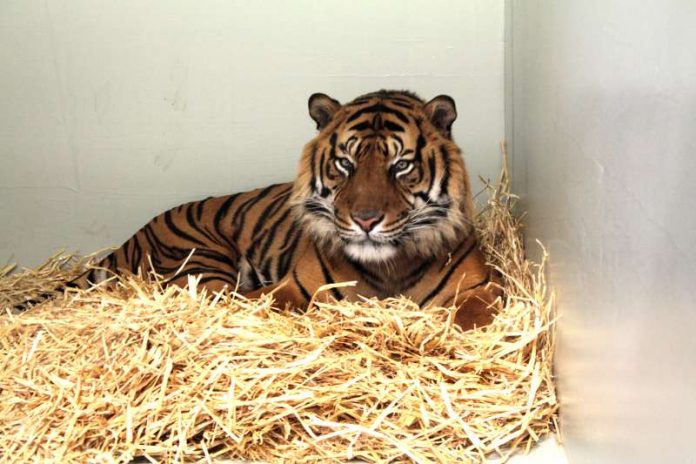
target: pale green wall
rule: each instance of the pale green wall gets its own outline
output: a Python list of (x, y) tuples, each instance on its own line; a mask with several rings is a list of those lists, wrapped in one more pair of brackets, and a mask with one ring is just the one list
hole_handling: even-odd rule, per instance
[(556, 292), (560, 312), (557, 374), (561, 403), (561, 427), (570, 464), (696, 463), (693, 432), (696, 413), (696, 206), (696, 2), (688, 1), (519, 0), (510, 2), (509, 92), (508, 131), (512, 136), (516, 192), (521, 193), (530, 245), (539, 237), (550, 250), (549, 280)]
[(59, 246), (86, 251), (120, 243), (157, 212), (184, 201), (292, 179), (303, 144), (313, 135), (314, 127), (306, 112), (306, 97), (319, 90), (343, 100), (380, 88), (407, 88), (427, 98), (446, 92), (457, 100), (459, 115), (453, 135), (465, 150), (472, 174), (495, 178), (499, 167), (498, 143), (504, 134), (503, 99), (503, 1), (266, 1), (117, 1), (27, 1), (0, 2), (0, 264), (10, 259), (25, 265), (35, 265)]

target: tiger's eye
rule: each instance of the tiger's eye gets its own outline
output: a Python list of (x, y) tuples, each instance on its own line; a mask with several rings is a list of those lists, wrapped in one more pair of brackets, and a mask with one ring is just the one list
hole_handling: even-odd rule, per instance
[(401, 160), (396, 163), (394, 167), (396, 171), (403, 171), (407, 169), (411, 166), (411, 162), (406, 160)]
[(353, 164), (352, 163), (349, 159), (345, 158), (341, 158), (337, 159), (337, 164), (338, 162), (339, 166), (346, 170), (350, 172), (353, 168)]

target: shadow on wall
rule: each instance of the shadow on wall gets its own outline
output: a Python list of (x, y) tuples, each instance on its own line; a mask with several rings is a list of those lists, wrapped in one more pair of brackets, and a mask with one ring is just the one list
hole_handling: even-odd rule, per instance
[[(517, 162), (525, 163), (526, 185), (523, 207), (528, 209), (529, 237), (538, 237), (550, 248), (550, 281), (557, 290), (562, 319), (559, 328), (558, 373), (564, 435), (572, 439), (571, 449), (589, 449), (604, 462), (657, 462), (675, 449), (688, 450), (691, 438), (676, 432), (689, 430), (696, 408), (694, 404), (696, 339), (691, 332), (696, 323), (693, 277), (696, 273), (696, 182), (692, 181), (696, 166), (693, 134), (696, 123), (696, 100), (671, 99), (661, 93), (625, 88), (613, 91), (558, 89), (543, 132), (519, 127), (515, 142)], [(668, 430), (675, 431), (670, 442), (663, 441)], [(546, 109), (542, 103), (529, 115)]]

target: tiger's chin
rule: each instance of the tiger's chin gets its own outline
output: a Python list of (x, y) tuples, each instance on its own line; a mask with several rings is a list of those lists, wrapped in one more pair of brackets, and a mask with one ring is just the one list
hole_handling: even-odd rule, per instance
[(345, 254), (353, 260), (368, 263), (377, 263), (389, 261), (395, 257), (399, 250), (396, 246), (386, 243), (382, 243), (366, 240), (358, 242), (352, 242), (344, 245), (343, 249)]

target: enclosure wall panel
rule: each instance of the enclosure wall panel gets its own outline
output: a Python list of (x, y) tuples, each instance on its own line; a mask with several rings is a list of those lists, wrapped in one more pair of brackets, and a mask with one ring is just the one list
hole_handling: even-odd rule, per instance
[(556, 288), (561, 315), (557, 370), (562, 404), (562, 428), (570, 463), (694, 463), (693, 421), (696, 416), (696, 308), (696, 180), (696, 3), (688, 1), (540, 1), (508, 2), (508, 95), (513, 101), (508, 110), (508, 132), (512, 137), (515, 187), (522, 195), (522, 209), (528, 210), (527, 228), (531, 249), (536, 248), (534, 238), (542, 239), (550, 253), (550, 283)]
[(326, 1), (140, 1), (98, 2), (78, 0), (68, 2), (27, 0), (0, 3), (0, 262), (17, 261), (24, 266), (37, 264), (59, 246), (86, 251), (121, 243), (156, 213), (185, 201), (293, 179), (302, 147), (316, 132), (307, 112), (307, 99), (312, 92), (323, 91), (342, 101), (382, 88), (411, 89), (428, 99), (445, 92), (457, 101), (459, 117), (454, 126), (454, 136), (465, 150), (473, 176), (496, 177), (499, 168), (498, 143), (504, 133), (503, 84), (504, 0), (431, 0), (364, 2)]

